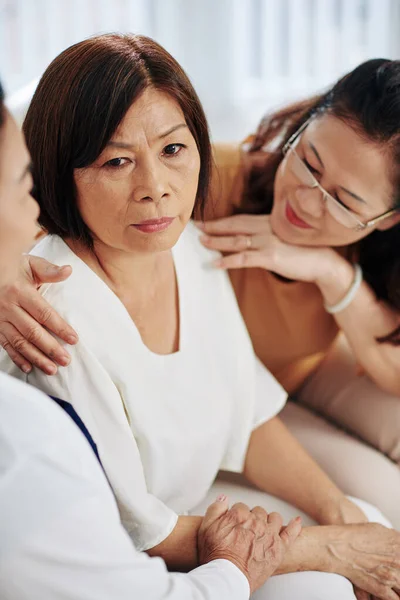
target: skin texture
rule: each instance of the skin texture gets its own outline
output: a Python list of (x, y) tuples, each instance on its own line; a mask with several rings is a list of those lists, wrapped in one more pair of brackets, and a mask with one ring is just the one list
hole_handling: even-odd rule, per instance
[(30, 195), (32, 184), (32, 178), (29, 171), (30, 159), (23, 137), (12, 117), (6, 111), (5, 122), (0, 132), (0, 149), (1, 153), (0, 164), (0, 271), (1, 275), (0, 282), (2, 286), (10, 285), (16, 277), (20, 263), (22, 252), (27, 251), (31, 243), (36, 230), (36, 221), (39, 214), (39, 209), (37, 204)]
[[(191, 216), (196, 196), (200, 166), (200, 158), (196, 144), (178, 104), (164, 93), (148, 88), (131, 107), (104, 151), (93, 164), (86, 168), (74, 171), (78, 197), (78, 204), (83, 219), (93, 234), (94, 244), (93, 251), (72, 240), (66, 240), (75, 253), (103, 279), (124, 304), (139, 330), (144, 343), (155, 353), (166, 354), (179, 350), (179, 301), (171, 248), (175, 245)], [(143, 233), (134, 226), (146, 220), (171, 216), (174, 220), (164, 232)]]
[[(260, 507), (256, 507), (251, 510), (244, 504), (238, 503), (220, 517), (216, 518), (225, 508), (227, 500), (224, 496), (220, 498), (221, 508), (217, 504), (209, 508), (204, 518), (199, 531), (198, 551), (200, 564), (204, 564), (216, 559), (229, 557), (232, 562), (248, 577), (251, 593), (259, 588), (274, 573), (281, 563), (286, 552), (298, 536), (301, 529), (300, 517), (290, 522), (288, 526), (283, 527), (282, 518), (278, 513), (268, 513)], [(238, 546), (244, 548), (239, 560), (234, 550)], [(264, 566), (268, 565), (269, 574)]]
[[(390, 179), (388, 158), (381, 147), (365, 140), (347, 124), (331, 115), (325, 115), (312, 121), (302, 134), (296, 150), (301, 159), (305, 159), (319, 183), (333, 196), (338, 199), (362, 221), (366, 222), (391, 208), (393, 188)], [(310, 189), (300, 183), (289, 167), (290, 161), (282, 161), (276, 176), (274, 186), (274, 203), (271, 215), (271, 226), (273, 231), (281, 240), (291, 244), (311, 246), (346, 246), (368, 235), (373, 228), (358, 232), (347, 228), (336, 221), (325, 209), (319, 189)], [(287, 201), (299, 217), (313, 228), (302, 229), (291, 224), (285, 216), (285, 210)], [(384, 221), (376, 228), (389, 226)], [(356, 200), (353, 195), (360, 197)], [(352, 193), (345, 192), (343, 188)]]

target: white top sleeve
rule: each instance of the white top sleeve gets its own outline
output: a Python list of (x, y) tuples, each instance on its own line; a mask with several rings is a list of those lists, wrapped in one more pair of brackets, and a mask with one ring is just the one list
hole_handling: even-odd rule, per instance
[(253, 422), (253, 430), (274, 417), (282, 410), (287, 400), (287, 393), (285, 390), (259, 359), (255, 356), (255, 375), (256, 385), (255, 404)]
[(97, 446), (101, 460), (117, 499), (122, 522), (138, 550), (146, 550), (157, 545), (170, 535), (177, 522), (178, 515), (160, 500), (148, 491), (143, 466), (135, 438), (130, 427), (123, 401), (118, 389), (92, 352), (80, 341), (76, 346), (69, 348), (71, 359), (71, 366), (66, 369), (59, 369), (56, 375), (50, 377), (35, 368), (27, 378), (29, 383), (51, 395), (71, 403), (89, 431)]
[(68, 600), (80, 598), (87, 600), (249, 600), (249, 586), (246, 578), (233, 564), (223, 560), (212, 562), (185, 575), (168, 573), (163, 560), (138, 553), (120, 522), (118, 511), (113, 495), (102, 470), (89, 445), (79, 430), (59, 407), (35, 390), (0, 374), (0, 594), (2, 600), (53, 600), (57, 598)]

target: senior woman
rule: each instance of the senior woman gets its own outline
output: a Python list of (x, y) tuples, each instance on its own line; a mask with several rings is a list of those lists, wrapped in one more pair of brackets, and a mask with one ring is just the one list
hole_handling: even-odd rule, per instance
[[(186, 570), (197, 565), (197, 534), (203, 518), (196, 515), (196, 507), (209, 492), (219, 468), (242, 473), (259, 488), (259, 505), (282, 506), (273, 496), (281, 498), (309, 515), (308, 523), (325, 525), (305, 528), (280, 567), (281, 576), (272, 578), (257, 593), (259, 598), (277, 599), (286, 597), (355, 598), (351, 584), (387, 600), (395, 599), (400, 577), (397, 565), (400, 534), (383, 526), (365, 523), (366, 517), (388, 524), (374, 507), (347, 499), (305, 452), (276, 416), (286, 401), (286, 393), (256, 358), (226, 272), (209, 268), (216, 254), (201, 246), (195, 226), (187, 223), (193, 210), (201, 211), (207, 192), (210, 169), (210, 146), (204, 113), (190, 82), (174, 59), (155, 42), (140, 36), (107, 35), (89, 39), (68, 49), (54, 60), (41, 79), (23, 126), (32, 157), (36, 196), (41, 208), (41, 223), (50, 234), (35, 249), (35, 253), (58, 264), (70, 263), (74, 272), (67, 281), (40, 289), (50, 303), (78, 330), (80, 338), (69, 366), (50, 378), (36, 369), (26, 379), (47, 392), (71, 402), (91, 432), (118, 502), (122, 521), (138, 548), (164, 558), (169, 566)], [(12, 371), (14, 365), (3, 356), (2, 367)], [(298, 512), (289, 505), (282, 505), (289, 517)]]
[[(199, 557), (206, 565), (186, 575), (168, 573), (162, 561), (141, 555), (136, 551), (121, 524), (115, 500), (102, 470), (83, 435), (57, 405), (37, 390), (4, 374), (0, 374), (0, 584), (2, 600), (73, 598), (118, 599), (145, 598), (169, 600), (248, 600), (249, 590), (256, 590), (272, 574), (301, 528), (298, 520), (282, 530), (282, 519), (276, 514), (268, 514), (257, 506), (251, 512), (243, 504), (228, 510), (226, 498), (221, 497), (210, 506), (203, 521), (199, 538)], [(0, 289), (10, 284), (16, 276), (22, 252), (28, 249), (36, 233), (38, 206), (30, 194), (32, 183), (29, 154), (20, 131), (3, 104), (3, 91), (0, 83)]]

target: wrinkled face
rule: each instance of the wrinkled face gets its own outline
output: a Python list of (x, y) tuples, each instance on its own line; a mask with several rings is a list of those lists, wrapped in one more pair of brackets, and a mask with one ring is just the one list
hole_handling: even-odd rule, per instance
[(184, 114), (175, 100), (163, 92), (148, 88), (132, 105), (104, 150), (94, 163), (88, 167), (75, 170), (74, 175), (78, 196), (78, 206), (83, 219), (93, 234), (94, 241), (122, 251), (148, 253), (164, 251), (173, 247), (191, 216), (197, 192), (200, 168), (200, 156), (194, 139), (185, 121)]
[[(388, 157), (379, 146), (360, 137), (355, 131), (342, 121), (331, 115), (327, 114), (313, 119), (295, 143), (295, 151), (309, 169), (319, 183), (326, 191), (364, 223), (388, 211), (392, 206), (393, 187), (390, 181)], [(271, 224), (275, 233), (286, 242), (301, 245), (324, 246), (345, 246), (363, 238), (376, 228), (388, 228), (398, 222), (399, 216), (391, 217), (372, 227), (359, 231), (353, 228), (348, 228), (336, 219), (327, 208), (321, 190), (317, 187), (311, 187), (303, 182), (293, 161), (293, 153), (289, 153), (279, 166), (274, 185), (274, 203), (271, 215)]]
[(10, 114), (6, 113), (5, 122), (0, 132), (0, 286), (7, 285), (13, 282), (17, 276), (22, 254), (30, 249), (37, 231), (37, 219), (39, 215), (39, 206), (30, 194), (32, 186), (32, 178), (30, 172), (30, 157), (22, 134)]

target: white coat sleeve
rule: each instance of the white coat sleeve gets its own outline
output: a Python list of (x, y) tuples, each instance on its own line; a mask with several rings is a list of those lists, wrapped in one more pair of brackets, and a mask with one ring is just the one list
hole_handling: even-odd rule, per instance
[(88, 430), (97, 446), (102, 463), (115, 495), (123, 524), (138, 550), (146, 550), (157, 545), (170, 535), (177, 522), (178, 515), (148, 491), (139, 451), (135, 438), (130, 427), (121, 394), (109, 375), (86, 345), (82, 339), (77, 345), (69, 348), (71, 363), (68, 367), (59, 369), (56, 375), (48, 376), (36, 368), (27, 376), (27, 382), (50, 395), (71, 403)]
[(169, 573), (163, 561), (138, 552), (121, 524), (115, 500), (104, 474), (87, 441), (76, 426), (64, 412), (43, 395), (27, 386), (18, 383), (16, 394), (5, 399), (0, 396), (0, 595), (2, 600), (136, 600), (249, 600), (249, 587), (246, 577), (230, 562), (223, 560), (215, 561), (186, 574)]

